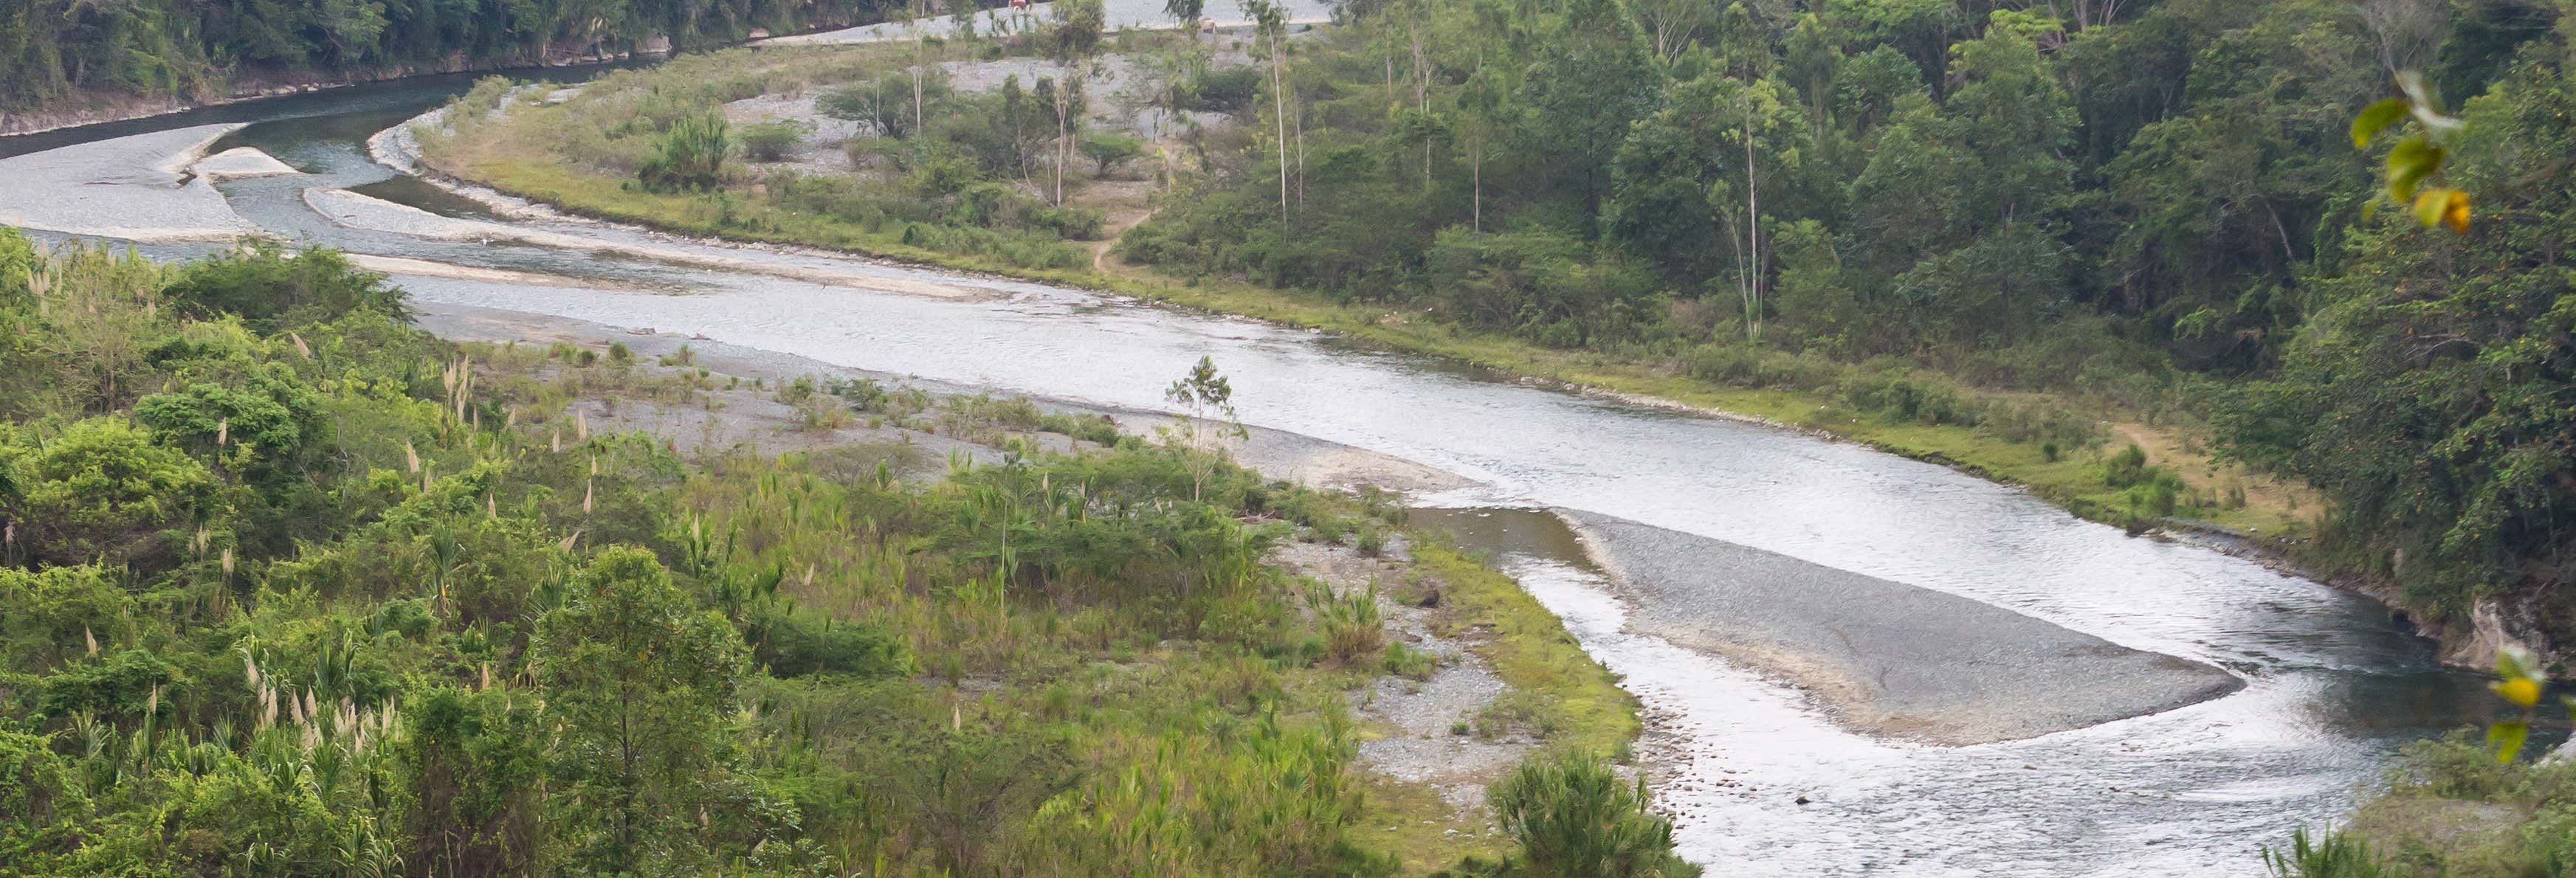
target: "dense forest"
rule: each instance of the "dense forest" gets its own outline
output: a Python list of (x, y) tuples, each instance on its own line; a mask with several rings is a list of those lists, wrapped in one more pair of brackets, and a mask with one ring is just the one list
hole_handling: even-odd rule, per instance
[(221, 97), (238, 76), (266, 74), (286, 79), (323, 79), (413, 68), (460, 69), (522, 65), (630, 52), (660, 38), (681, 49), (739, 40), (756, 28), (778, 33), (868, 20), (896, 4), (882, 0), (616, 0), (610, 3), (575, 0), (133, 0), (19, 0), (0, 10), (0, 112), (33, 110), (95, 97)]
[(1382, 785), (1358, 768), (1351, 690), (1438, 664), (1387, 634), (1376, 589), (1335, 593), (1264, 560), (1288, 539), (1386, 549), (1402, 509), (1385, 496), (1314, 492), (1237, 469), (1209, 446), (1124, 437), (1101, 417), (1041, 411), (1024, 400), (949, 398), (863, 381), (791, 380), (774, 391), (824, 425), (862, 417), (985, 442), (998, 460), (928, 460), (908, 443), (837, 444), (779, 457), (723, 447), (684, 456), (665, 437), (592, 431), (587, 413), (629, 406), (719, 407), (711, 392), (751, 385), (695, 367), (687, 350), (651, 363), (622, 344), (457, 346), (407, 325), (403, 294), (333, 253), (258, 246), (175, 266), (81, 246), (48, 250), (0, 228), (0, 720), (0, 871), (11, 875), (1032, 874), (1388, 874), (1400, 865), (1479, 875), (1695, 875), (1671, 855), (1671, 827), (1602, 756), (1626, 751), (1634, 709), (1543, 609), (1494, 571), (1417, 538), (1411, 556), (1429, 568), (1388, 586), (1428, 591), (1525, 694), (1460, 734), (1526, 735), (1534, 753), (1491, 788), (1499, 832), (1440, 835), (1455, 807), (1381, 802)]
[[(1698, 3), (1669, 0), (1444, 3), (1373, 0), (1345, 5), (1349, 26), (1303, 35), (1275, 60), (1283, 91), (1208, 150), (1212, 172), (1124, 237), (1122, 252), (1167, 271), (1313, 289), (1554, 347), (1664, 360), (1713, 381), (1814, 390), (1907, 418), (1976, 423), (1955, 388), (2036, 391), (2204, 424), (2223, 454), (2318, 486), (2333, 502), (2315, 558), (2400, 584), (2411, 608), (2458, 620), (2479, 600), (2509, 595), (2531, 630), (2576, 631), (2576, 327), (2569, 178), (2576, 167), (2576, 14), (2546, 0), (2194, 0), (1997, 3), (1942, 0)], [(2350, 134), (2355, 116), (2414, 70), (2467, 122), (2450, 144), (2449, 180), (2475, 195), (2475, 219), (2464, 235), (2425, 227), (2377, 193), (2386, 138), (2357, 151)], [(1865, 376), (1899, 362), (1949, 379), (1893, 383)]]

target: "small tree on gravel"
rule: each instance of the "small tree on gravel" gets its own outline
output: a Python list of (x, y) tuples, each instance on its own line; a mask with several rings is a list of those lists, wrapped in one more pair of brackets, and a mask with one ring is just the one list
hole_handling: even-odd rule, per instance
[(1180, 447), (1188, 463), (1193, 480), (1193, 501), (1198, 500), (1206, 479), (1212, 476), (1221, 459), (1220, 450), (1212, 447), (1212, 440), (1225, 437), (1248, 439), (1248, 431), (1240, 421), (1232, 404), (1230, 382), (1215, 368), (1211, 357), (1203, 356), (1188, 373), (1167, 388), (1166, 398), (1183, 409), (1186, 417), (1178, 427), (1163, 429), (1166, 441)]

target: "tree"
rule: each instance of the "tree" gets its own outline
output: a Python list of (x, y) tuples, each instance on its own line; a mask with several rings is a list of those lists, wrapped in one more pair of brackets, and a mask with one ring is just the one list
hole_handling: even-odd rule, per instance
[(1097, 55), (1105, 27), (1105, 13), (1101, 0), (1055, 0), (1049, 5), (1053, 26), (1049, 41), (1050, 47), (1057, 60), (1069, 63), (1087, 60)]
[(720, 615), (696, 609), (649, 551), (616, 547), (600, 553), (574, 578), (572, 602), (541, 617), (530, 651), (549, 715), (559, 726), (552, 754), (555, 774), (569, 783), (582, 824), (582, 855), (594, 868), (634, 872), (650, 857), (690, 855), (700, 807), (717, 802), (736, 756), (730, 721), (746, 656), (742, 639)]
[(1609, 163), (1634, 121), (1650, 112), (1664, 78), (1636, 27), (1615, 0), (1570, 0), (1554, 31), (1542, 37), (1529, 72), (1523, 77), (1519, 103), (1528, 109), (1519, 132), (1522, 138), (1568, 176), (1587, 218), (1597, 215), (1607, 192)]
[(1164, 9), (1166, 16), (1172, 19), (1189, 38), (1192, 42), (1196, 42), (1196, 30), (1204, 14), (1205, 0), (1165, 0)]
[(1082, 154), (1096, 162), (1096, 175), (1104, 177), (1116, 166), (1142, 154), (1145, 142), (1139, 138), (1122, 134), (1093, 132), (1080, 138), (1079, 148)]
[(2576, 166), (2576, 92), (2557, 58), (2533, 53), (2464, 107), (2455, 176), (2493, 215), (2512, 217), (2462, 234), (2426, 229), (2412, 217), (2384, 215), (2353, 231), (2339, 249), (2340, 268), (2304, 292), (2315, 307), (2283, 354), (2278, 375), (2234, 392), (2216, 422), (2235, 455), (2307, 479), (2334, 499), (2327, 535), (2374, 550), (2361, 567), (2399, 583), (2410, 606), (2461, 619), (2480, 601), (2511, 596), (2553, 604), (2576, 577), (2576, 478), (2576, 319), (2576, 281), (2566, 270), (2539, 270), (2576, 249), (2576, 196), (2564, 183)]
[[(1668, 90), (1658, 111), (1634, 125), (1613, 163), (1613, 195), (1605, 209), (1608, 232), (1657, 262), (1678, 283), (1694, 286), (1731, 273), (1747, 338), (1758, 335), (1769, 272), (1762, 209), (1765, 186), (1807, 198), (1779, 197), (1795, 210), (1820, 200), (1793, 188), (1792, 182), (1802, 169), (1811, 131), (1789, 88), (1773, 79), (1741, 80), (1706, 67), (1701, 74)], [(1725, 248), (1709, 246), (1719, 236), (1726, 240)]]
[[(1166, 399), (1183, 408), (1186, 417), (1173, 433), (1192, 461), (1193, 501), (1198, 500), (1205, 481), (1213, 472), (1215, 449), (1207, 447), (1209, 439), (1218, 438), (1248, 439), (1248, 431), (1240, 421), (1231, 402), (1231, 383), (1218, 372), (1210, 357), (1204, 355), (1189, 372), (1166, 388)], [(1214, 424), (1208, 423), (1212, 419), (1222, 419)]]
[(1272, 0), (1242, 0), (1242, 9), (1255, 23), (1254, 57), (1268, 62), (1272, 83), (1280, 205), (1282, 222), (1286, 223), (1289, 217), (1288, 148), (1285, 107), (1285, 85), (1284, 80), (1286, 24), (1284, 8)]
[(1467, 150), (1470, 170), (1470, 229), (1476, 231), (1483, 231), (1484, 197), (1483, 171), (1491, 144), (1510, 129), (1514, 108), (1509, 102), (1514, 89), (1505, 78), (1507, 74), (1500, 67), (1480, 65), (1458, 92), (1454, 113)]
[(2008, 343), (2037, 315), (2033, 305), (2058, 301), (2066, 292), (2066, 252), (2058, 240), (2074, 171), (2068, 158), (2075, 120), (2070, 103), (2027, 35), (2000, 28), (1959, 46), (1951, 77), (1960, 83), (1940, 107), (1912, 97), (1902, 101), (1849, 193), (1863, 268), (1953, 338), (1974, 339), (1991, 334)]
[(17, 536), (37, 559), (54, 564), (79, 564), (95, 560), (153, 568), (174, 558), (182, 542), (172, 531), (216, 515), (217, 480), (203, 465), (174, 448), (155, 443), (151, 434), (122, 417), (106, 416), (77, 422), (47, 443), (22, 454), (13, 477), (19, 492), (4, 517), (16, 525)]
[(1053, 205), (1064, 205), (1064, 172), (1071, 159), (1085, 110), (1083, 83), (1089, 72), (1089, 59), (1076, 62), (1074, 71), (1061, 82), (1048, 78), (1040, 78), (1036, 90), (1039, 100), (1052, 109), (1056, 126), (1056, 136), (1050, 143), (1050, 163), (1053, 176)]

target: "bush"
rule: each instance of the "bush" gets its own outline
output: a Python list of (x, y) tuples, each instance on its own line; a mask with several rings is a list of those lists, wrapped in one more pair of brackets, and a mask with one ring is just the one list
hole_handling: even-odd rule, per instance
[(1672, 853), (1672, 823), (1650, 812), (1642, 779), (1632, 785), (1619, 779), (1608, 764), (1588, 754), (1568, 752), (1550, 756), (1537, 756), (1519, 766), (1490, 789), (1489, 802), (1519, 850), (1507, 859), (1503, 873), (1545, 876), (1574, 876), (1686, 878), (1702, 871)]
[(753, 622), (745, 636), (752, 642), (754, 662), (767, 666), (774, 677), (789, 678), (819, 674), (845, 674), (869, 677), (891, 677), (912, 673), (913, 662), (903, 642), (893, 634), (869, 625), (845, 622), (782, 610), (764, 614)]
[(290, 255), (278, 242), (261, 240), (186, 266), (168, 289), (168, 295), (185, 310), (200, 316), (239, 315), (255, 330), (269, 333), (288, 324), (329, 322), (354, 311), (371, 311), (398, 319), (408, 319), (402, 291), (386, 283), (386, 276), (356, 268), (338, 251), (317, 248)]
[(1180, 95), (1181, 109), (1208, 112), (1232, 112), (1246, 106), (1258, 95), (1263, 83), (1261, 71), (1252, 66), (1208, 70), (1184, 85)]
[(2332, 830), (2314, 839), (2303, 825), (2294, 830), (2291, 848), (2287, 853), (2264, 847), (2263, 859), (2270, 872), (2279, 878), (2379, 878), (2393, 874), (2382, 868), (2366, 844), (2345, 832)]
[(2151, 477), (2153, 468), (2147, 466), (2144, 449), (2133, 443), (2104, 462), (2104, 481), (2106, 486), (2114, 488), (2127, 488), (2145, 481)]
[(19, 537), (35, 557), (57, 564), (74, 565), (101, 559), (149, 568), (169, 560), (176, 541), (164, 533), (212, 509), (219, 484), (205, 466), (177, 450), (156, 443), (148, 432), (119, 417), (102, 417), (79, 422), (52, 441), (25, 456), (16, 477), (20, 492), (7, 516), (18, 523)]
[(738, 138), (745, 157), (756, 162), (781, 162), (793, 152), (810, 130), (804, 122), (792, 120), (777, 120), (744, 126)]
[(1380, 653), (1385, 642), (1377, 590), (1373, 587), (1363, 591), (1351, 592), (1336, 596), (1318, 591), (1315, 599), (1324, 630), (1327, 659), (1336, 665), (1351, 666)]
[(0, 616), (0, 656), (8, 660), (0, 669), (38, 670), (70, 657), (85, 655), (91, 642), (119, 643), (135, 610), (135, 599), (104, 569), (86, 566), (52, 567), (35, 573), (0, 567), (0, 605), (10, 609)]
[(1845, 397), (1855, 408), (1903, 422), (1917, 422), (1926, 424), (1972, 426), (1979, 422), (1978, 412), (1966, 403), (1956, 389), (1931, 381), (1890, 373), (1883, 373), (1854, 379), (1845, 389)]
[(719, 113), (707, 112), (679, 119), (656, 141), (655, 152), (638, 168), (638, 179), (647, 191), (663, 193), (711, 190), (720, 184), (723, 161), (730, 147), (729, 125)]

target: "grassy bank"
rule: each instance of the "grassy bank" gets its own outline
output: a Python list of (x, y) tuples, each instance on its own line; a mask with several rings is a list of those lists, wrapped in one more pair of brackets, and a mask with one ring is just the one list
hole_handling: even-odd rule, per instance
[(2291, 537), (2306, 531), (2321, 507), (2311, 492), (2226, 464), (2194, 446), (2185, 430), (2147, 425), (2142, 414), (2039, 395), (1977, 391), (1927, 375), (1898, 378), (1928, 381), (1972, 407), (2021, 404), (2082, 413), (2105, 426), (2089, 443), (2001, 435), (1991, 428), (1897, 417), (1859, 407), (1844, 388), (1862, 376), (1882, 373), (1845, 365), (1806, 385), (1749, 387), (1691, 376), (1688, 364), (1672, 358), (1548, 348), (1520, 338), (1470, 330), (1312, 293), (1219, 278), (1177, 279), (1109, 261), (1107, 269), (1035, 267), (992, 255), (946, 252), (906, 243), (906, 224), (872, 224), (786, 207), (733, 193), (653, 193), (615, 177), (551, 158), (565, 109), (526, 103), (510, 108), (501, 121), (471, 127), (454, 138), (431, 138), (428, 166), (444, 174), (582, 215), (681, 233), (743, 241), (823, 247), (933, 266), (1072, 286), (1330, 331), (1405, 351), (1441, 356), (1512, 375), (1666, 402), (1830, 435), (2020, 486), (2087, 519), (2119, 524), (2162, 515), (2142, 507), (2133, 488), (2107, 477), (2106, 465), (2133, 441), (2185, 486), (2168, 515), (2266, 537)]

